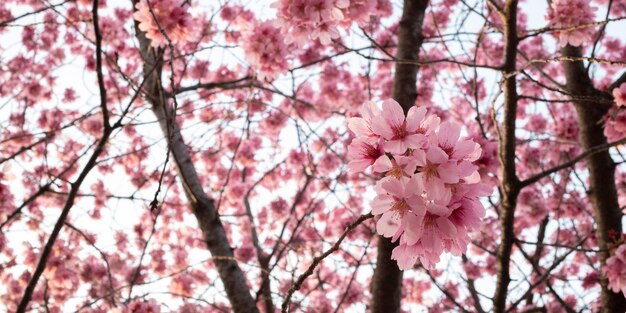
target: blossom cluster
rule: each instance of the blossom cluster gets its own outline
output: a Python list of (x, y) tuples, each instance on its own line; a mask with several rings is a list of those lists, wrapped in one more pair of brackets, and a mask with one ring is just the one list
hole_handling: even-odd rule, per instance
[(615, 254), (608, 258), (605, 265), (602, 269), (603, 274), (608, 278), (609, 284), (609, 288), (616, 293), (621, 291), (626, 296), (626, 244), (622, 244), (616, 249)]
[(246, 58), (252, 67), (257, 73), (260, 79), (268, 78), (273, 79), (276, 74), (283, 72), (287, 69), (288, 63), (288, 46), (284, 41), (280, 29), (276, 27), (270, 22), (249, 22), (243, 24), (242, 31), (244, 38), (242, 45)]
[(622, 83), (619, 87), (613, 89), (612, 94), (614, 98), (614, 100), (618, 107), (625, 106), (626, 106), (626, 83)]
[[(191, 18), (186, 5), (181, 6), (180, 0), (140, 0), (136, 5), (137, 11), (133, 14), (133, 18), (139, 22), (138, 26), (140, 30), (146, 32), (146, 37), (152, 41), (152, 45), (156, 47), (161, 47), (169, 44), (167, 40), (168, 38), (172, 44), (182, 43), (189, 39), (190, 35)], [(162, 31), (166, 34), (167, 38), (163, 35)]]
[(616, 106), (610, 109), (606, 117), (605, 126), (604, 131), (605, 135), (609, 141), (616, 141), (621, 139), (626, 136), (626, 110), (622, 107), (626, 106), (626, 83), (622, 83), (619, 87), (613, 89), (612, 92)]
[(559, 37), (559, 43), (562, 48), (568, 44), (575, 46), (579, 46), (584, 42), (592, 41), (592, 36), (595, 30), (591, 27), (577, 27), (594, 22), (596, 8), (590, 5), (591, 0), (553, 0), (551, 8), (547, 16), (550, 27), (566, 30), (558, 31)]
[(472, 140), (460, 139), (461, 125), (451, 121), (442, 122), (438, 116), (427, 113), (426, 107), (411, 107), (406, 116), (397, 101), (389, 99), (382, 102), (382, 110), (373, 102), (366, 103), (361, 110), (362, 117), (350, 118), (348, 125), (356, 137), (348, 147), (349, 169), (353, 172), (361, 172), (370, 168), (374, 172), (383, 176), (375, 185), (376, 196), (371, 203), (373, 214), (378, 217), (376, 228), (379, 234), (399, 241), (399, 246), (394, 249), (392, 255), (402, 270), (411, 268), (419, 259), (424, 266), (431, 267), (439, 261), (439, 256), (445, 251), (458, 255), (465, 252), (469, 241), (468, 230), (478, 228), (486, 211), (478, 198), (490, 194), (490, 188), (480, 182), (480, 176), (474, 163), (481, 156), (481, 146)]
[(285, 30), (288, 42), (294, 42), (301, 46), (310, 40), (318, 39), (324, 45), (330, 44), (331, 40), (339, 38), (339, 26), (345, 27), (350, 25), (352, 21), (361, 22), (365, 21), (370, 15), (378, 11), (382, 11), (387, 10), (386, 5), (380, 1), (374, 0), (280, 0), (273, 3), (272, 7), (278, 9), (277, 24)]

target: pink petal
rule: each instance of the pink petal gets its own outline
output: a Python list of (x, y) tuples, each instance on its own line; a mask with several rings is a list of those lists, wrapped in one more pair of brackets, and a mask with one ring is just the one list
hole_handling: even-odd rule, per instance
[(453, 238), (456, 236), (457, 232), (456, 228), (453, 223), (452, 223), (445, 217), (441, 217), (436, 220), (437, 225), (439, 229), (446, 237)]
[(473, 173), (463, 178), (463, 181), (468, 184), (474, 184), (479, 183), (481, 179), (480, 175), (478, 171), (474, 171)]
[(398, 267), (402, 270), (406, 270), (412, 268), (416, 262), (419, 254), (415, 251), (414, 246), (407, 246), (406, 244), (402, 244), (397, 247), (393, 249), (391, 258), (397, 261)]
[(396, 233), (400, 226), (401, 222), (400, 215), (396, 212), (387, 211), (389, 212), (384, 213), (378, 221), (376, 229), (379, 234), (385, 237), (392, 237)]
[(414, 150), (412, 156), (416, 163), (416, 165), (422, 167), (427, 165), (426, 153), (422, 150)]
[(427, 205), (427, 211), (432, 214), (434, 215), (441, 216), (448, 216), (449, 212), (450, 214), (448, 207), (445, 206), (432, 203)]
[(413, 134), (405, 137), (404, 140), (405, 143), (408, 148), (416, 149), (420, 148), (425, 144), (426, 144), (427, 140), (425, 136), (421, 134)]
[(460, 160), (464, 158), (469, 154), (473, 152), (477, 149), (480, 149), (480, 146), (476, 143), (470, 140), (466, 140), (458, 142), (454, 148), (451, 158), (456, 160)]
[(454, 163), (456, 162), (446, 162), (444, 163), (439, 165), (437, 171), (439, 175), (439, 178), (445, 183), (450, 184), (454, 184), (459, 182), (459, 171), (458, 166)]
[(430, 163), (435, 164), (440, 164), (448, 160), (448, 155), (440, 148), (436, 146), (432, 146), (427, 150), (426, 157), (427, 159)]
[(369, 101), (365, 103), (364, 103), (360, 110), (361, 115), (366, 119), (370, 120), (374, 119), (372, 118), (381, 114), (379, 109), (377, 105), (374, 101)]
[(385, 120), (381, 115), (379, 115), (374, 117), (373, 116), (371, 128), (374, 133), (378, 135), (382, 136), (386, 139), (390, 140), (394, 137), (394, 133), (391, 127)]
[(458, 123), (447, 121), (440, 125), (438, 133), (439, 146), (445, 148), (453, 148), (456, 144), (459, 138), (461, 129), (460, 125)]
[(417, 131), (426, 114), (426, 108), (424, 107), (416, 107), (414, 106), (409, 109), (406, 120), (407, 125), (406, 126), (407, 131), (412, 132), (413, 132)]
[(381, 183), (381, 187), (390, 194), (399, 198), (404, 198), (405, 196), (405, 191), (404, 180), (400, 180), (390, 177), (390, 179), (386, 180), (385, 181)]
[(405, 118), (404, 112), (402, 108), (395, 100), (391, 99), (386, 99), (382, 104), (382, 116), (389, 126), (394, 127), (399, 127), (403, 125)]
[(407, 146), (406, 142), (403, 140), (389, 140), (385, 145), (385, 150), (393, 154), (402, 154), (406, 152)]
[(395, 202), (393, 198), (387, 195), (378, 195), (371, 201), (372, 213), (374, 215), (379, 215), (389, 211), (393, 204)]
[(428, 227), (426, 228), (425, 228), (422, 235), (421, 240), (423, 247), (427, 250), (435, 250), (441, 246), (441, 239), (437, 233), (436, 235), (436, 231), (434, 227)]
[(393, 165), (391, 161), (388, 156), (384, 155), (382, 155), (375, 161), (372, 167), (372, 171), (379, 173), (384, 173), (392, 169)]
[(439, 178), (434, 177), (434, 178), (429, 179), (425, 186), (426, 191), (428, 199), (432, 200), (439, 204), (446, 205), (450, 202), (452, 194), (449, 188), (447, 188)]
[(405, 186), (405, 190), (407, 195), (416, 195), (421, 197), (422, 194), (424, 190), (422, 178), (423, 177), (415, 175), (410, 177)]
[(429, 115), (422, 123), (421, 128), (425, 129), (426, 130), (425, 134), (430, 134), (435, 130), (436, 130), (440, 123), (440, 119), (438, 116), (434, 115)]
[(362, 118), (357, 117), (353, 117), (348, 120), (348, 128), (358, 137), (365, 137), (369, 136), (373, 133), (372, 132), (367, 121)]
[(357, 173), (365, 171), (371, 164), (372, 163), (368, 160), (364, 159), (360, 160), (353, 160), (348, 163), (349, 172), (352, 173)]
[(411, 210), (411, 212), (419, 217), (419, 216), (423, 216), (426, 212), (426, 204), (424, 200), (421, 196), (412, 196), (406, 200), (407, 204)]
[(423, 230), (423, 216), (417, 216), (411, 213), (407, 213), (404, 217), (405, 226), (404, 227), (404, 237), (408, 245), (412, 245), (418, 242), (422, 234)]

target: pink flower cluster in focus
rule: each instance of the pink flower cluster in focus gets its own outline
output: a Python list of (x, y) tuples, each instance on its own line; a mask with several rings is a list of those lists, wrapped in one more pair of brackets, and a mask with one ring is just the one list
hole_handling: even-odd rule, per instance
[(382, 102), (382, 110), (373, 102), (366, 103), (361, 110), (362, 117), (350, 118), (348, 126), (356, 136), (348, 148), (349, 167), (352, 172), (362, 172), (370, 168), (375, 173), (384, 175), (375, 186), (376, 196), (372, 203), (372, 214), (379, 217), (376, 226), (378, 233), (400, 243), (393, 251), (392, 258), (396, 260), (400, 269), (410, 269), (419, 259), (425, 267), (433, 267), (439, 260), (439, 256), (445, 251), (458, 255), (465, 253), (469, 240), (468, 231), (479, 226), (485, 211), (478, 198), (490, 194), (490, 187), (481, 183), (475, 162), (481, 155), (480, 145), (473, 141), (460, 139), (461, 125), (450, 121), (441, 122), (439, 117), (427, 113), (425, 107), (412, 107), (406, 116), (397, 101), (389, 99)]
[(577, 28), (576, 26), (587, 24), (594, 22), (596, 8), (590, 6), (590, 0), (553, 0), (551, 8), (546, 18), (550, 21), (550, 27), (557, 28), (575, 28), (570, 30), (562, 31), (558, 31), (559, 37), (559, 44), (562, 48), (568, 44), (574, 46), (579, 46), (584, 42), (592, 41), (592, 36), (595, 30), (591, 27)]
[(603, 274), (608, 278), (609, 284), (609, 288), (616, 293), (621, 291), (626, 296), (626, 243), (619, 246), (615, 252), (615, 254), (608, 258), (605, 265), (602, 269)]
[(189, 38), (190, 34), (191, 18), (186, 6), (181, 6), (182, 2), (178, 0), (140, 0), (136, 5), (137, 11), (133, 14), (133, 18), (139, 22), (139, 29), (145, 32), (147, 37), (152, 41), (152, 45), (156, 47), (160, 47), (168, 45), (167, 39), (162, 35), (161, 30), (167, 35), (172, 44), (183, 43)]

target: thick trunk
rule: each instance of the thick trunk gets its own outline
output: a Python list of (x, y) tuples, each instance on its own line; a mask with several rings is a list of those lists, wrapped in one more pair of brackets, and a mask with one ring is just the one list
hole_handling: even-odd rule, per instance
[[(610, 234), (614, 231), (617, 235), (622, 233), (622, 213), (618, 203), (614, 172), (615, 172), (615, 165), (607, 149), (598, 153), (592, 154), (585, 159), (589, 174), (589, 191), (588, 195), (594, 209), (594, 214), (597, 226), (596, 236), (600, 250), (600, 257), (602, 267), (609, 256), (607, 248), (612, 239)], [(580, 141), (585, 150), (608, 143), (603, 131), (603, 118), (611, 107), (610, 96), (595, 89), (591, 80), (588, 76), (582, 61), (564, 61), (562, 64), (565, 71), (567, 90), (577, 99), (594, 99), (606, 101), (595, 101), (573, 100), (578, 116)], [(606, 279), (601, 279), (602, 292), (601, 296), (602, 312), (622, 312), (626, 306), (626, 300), (622, 293), (615, 293), (609, 290)], [(561, 51), (564, 56), (575, 57), (581, 57), (581, 49), (567, 45)]]
[(145, 33), (136, 28), (137, 36), (140, 46), (140, 51), (144, 61), (144, 72), (146, 99), (152, 104), (152, 109), (158, 120), (163, 133), (167, 140), (170, 151), (178, 170), (178, 176), (183, 186), (192, 211), (196, 218), (203, 235), (203, 239), (212, 255), (214, 263), (217, 269), (233, 311), (243, 313), (258, 312), (255, 302), (247, 285), (244, 275), (234, 257), (233, 250), (230, 245), (225, 230), (215, 207), (214, 201), (204, 192), (188, 150), (182, 138), (179, 126), (173, 116), (175, 112), (167, 103), (161, 81), (161, 75), (163, 56), (160, 52), (150, 46), (150, 41), (145, 37)]
[[(400, 312), (402, 289), (402, 274), (395, 261), (391, 260), (391, 253), (396, 244), (391, 243), (389, 239), (378, 236), (378, 253), (376, 267), (372, 281), (371, 313), (389, 313)], [(405, 0), (401, 19), (398, 30), (398, 46), (396, 54), (396, 61), (417, 61), (423, 38), (421, 34), (424, 15), (428, 4), (428, 0)], [(406, 113), (414, 105), (417, 96), (416, 79), (418, 68), (417, 63), (403, 62), (398, 62), (395, 69), (393, 97), (401, 105)]]
[(402, 289), (402, 271), (400, 271), (395, 261), (391, 260), (392, 249), (397, 245), (391, 242), (390, 239), (378, 236), (377, 257), (376, 267), (372, 281), (372, 293), (371, 312), (383, 313), (384, 312), (400, 312)]

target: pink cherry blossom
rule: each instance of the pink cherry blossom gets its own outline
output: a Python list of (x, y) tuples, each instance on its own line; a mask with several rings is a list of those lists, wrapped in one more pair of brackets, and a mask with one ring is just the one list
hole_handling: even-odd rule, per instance
[(386, 176), (392, 176), (399, 180), (402, 177), (407, 177), (409, 178), (413, 176), (415, 172), (417, 163), (415, 159), (410, 157), (400, 156), (394, 156), (394, 159), (390, 159), (387, 155), (383, 155), (375, 161), (372, 167), (373, 171), (379, 173), (385, 173)]
[(626, 244), (622, 244), (616, 249), (615, 254), (608, 258), (605, 265), (602, 269), (602, 271), (605, 276), (609, 281), (609, 287), (612, 291), (616, 292), (621, 292), (626, 296)]
[[(595, 151), (593, 158), (580, 158), (581, 153), (626, 137), (626, 87), (622, 83), (626, 45), (621, 27), (626, 11), (623, 0), (550, 0), (547, 20), (534, 1), (520, 1), (512, 15), (512, 1), (480, 2), (473, 12), (464, 1), (316, 0), (228, 1), (136, 0), (132, 3), (107, 0), (93, 1), (51, 1), (15, 0), (0, 3), (0, 79), (0, 287), (0, 311), (15, 312), (24, 295), (31, 299), (25, 311), (144, 312), (232, 312), (241, 304), (265, 312), (279, 309), (286, 299), (288, 312), (357, 311), (375, 299), (374, 290), (398, 287), (372, 280), (371, 272), (388, 268), (377, 263), (377, 248), (388, 250), (388, 240), (399, 246), (384, 253), (406, 272), (397, 299), (405, 310), (438, 312), (461, 311), (562, 312), (601, 311), (608, 289), (623, 295), (625, 274), (623, 226), (597, 218), (598, 194), (616, 189), (602, 199), (613, 217), (626, 213), (626, 165), (623, 144)], [(391, 58), (406, 44), (407, 34), (419, 35), (425, 42), (409, 42), (420, 68), (414, 84), (393, 77), (416, 64)], [(508, 82), (515, 85), (517, 98), (497, 84), (504, 60), (515, 60)], [(492, 288), (504, 271), (509, 242), (511, 283), (495, 287), (506, 300), (494, 296)], [(396, 91), (417, 92), (415, 103), (392, 104)], [(401, 19), (404, 11), (425, 20), (420, 28)], [(575, 109), (594, 103), (593, 114), (583, 116)], [(516, 114), (515, 127), (507, 127), (507, 112)], [(514, 144), (513, 165), (509, 158), (505, 143)], [(573, 68), (580, 88), (570, 88)], [(615, 166), (590, 166), (613, 158)], [(501, 202), (517, 198), (515, 209)], [(52, 245), (51, 255), (43, 259), (48, 242)], [(30, 296), (26, 288), (31, 280), (35, 288)], [(63, 225), (55, 240), (53, 226)], [(69, 214), (60, 214), (67, 204), (72, 204)], [(513, 30), (518, 40), (506, 41)], [(609, 238), (599, 233), (608, 226)], [(606, 261), (599, 252), (611, 253)]]
[(612, 94), (616, 103), (618, 107), (622, 106), (626, 106), (626, 83), (622, 83), (618, 88), (613, 89)]
[(385, 4), (388, 1), (383, 1), (380, 7), (375, 4), (381, 1), (371, 0), (278, 0), (270, 6), (278, 10), (276, 24), (282, 28), (287, 38), (287, 43), (294, 43), (300, 46), (304, 46), (312, 40), (319, 40), (322, 45), (329, 45), (332, 41), (340, 37), (340, 29), (347, 28), (354, 22), (364, 23), (370, 15), (378, 13), (385, 15), (389, 14)]
[(454, 184), (458, 183), (461, 177), (459, 168), (457, 162), (450, 160), (444, 150), (436, 146), (430, 146), (426, 152), (421, 150), (413, 152), (419, 172), (415, 175), (423, 180), (426, 191), (431, 199), (438, 201), (440, 203), (447, 204), (451, 196), (451, 189), (445, 184)]
[(382, 215), (377, 224), (377, 231), (384, 236), (397, 238), (403, 231), (407, 240), (415, 242), (419, 239), (421, 232), (420, 224), (425, 212), (424, 201), (421, 196), (421, 187), (419, 181), (413, 177), (412, 179), (406, 178), (396, 179), (392, 177), (388, 177), (381, 182), (380, 187), (385, 193), (377, 196), (372, 202), (372, 214), (377, 215)]
[(167, 38), (162, 34), (162, 30), (166, 34), (172, 44), (184, 43), (190, 37), (191, 18), (186, 6), (181, 6), (181, 1), (171, 0), (141, 0), (136, 5), (137, 11), (132, 15), (139, 23), (139, 29), (146, 32), (146, 37), (152, 40), (152, 46), (160, 47), (168, 45)]
[(416, 133), (425, 117), (426, 111), (424, 107), (418, 108), (413, 106), (409, 111), (406, 118), (401, 107), (395, 100), (389, 99), (382, 102), (382, 114), (374, 117), (372, 121), (372, 131), (386, 139), (385, 148), (388, 151), (395, 154), (402, 154), (409, 148), (413, 149), (418, 148), (425, 143), (425, 136), (421, 134)]
[[(363, 171), (371, 165), (373, 171), (385, 175), (374, 186), (377, 195), (372, 202), (372, 213), (379, 217), (376, 229), (380, 235), (400, 241), (400, 246), (394, 250), (392, 258), (397, 260), (400, 268), (405, 269), (412, 267), (418, 259), (425, 266), (433, 266), (438, 262), (440, 254), (446, 251), (456, 255), (464, 254), (470, 241), (469, 231), (478, 227), (486, 212), (478, 198), (490, 194), (490, 188), (480, 183), (480, 176), (476, 162), (481, 156), (481, 146), (469, 139), (460, 140), (461, 126), (449, 120), (440, 124), (440, 118), (433, 114), (427, 115), (424, 107), (411, 107), (406, 118), (398, 103), (392, 100), (384, 100), (380, 111), (373, 102), (365, 103), (361, 110), (362, 117), (352, 118), (348, 124), (356, 136), (349, 148), (350, 167), (356, 171)], [(373, 143), (376, 138), (379, 145)]]
[(289, 45), (285, 43), (279, 28), (275, 27), (270, 21), (262, 22), (243, 20), (242, 16), (239, 23), (242, 27), (242, 45), (247, 59), (251, 66), (256, 72), (260, 80), (266, 79), (271, 80), (283, 72), (288, 68), (288, 53)]
[(594, 22), (596, 8), (591, 6), (591, 0), (552, 0), (551, 10), (548, 13), (547, 18), (550, 22), (551, 27), (559, 29), (568, 29), (556, 31), (559, 35), (559, 43), (562, 48), (568, 44), (575, 46), (579, 46), (583, 43), (592, 41), (592, 36), (595, 30), (591, 27), (585, 27), (581, 28), (576, 26), (583, 24), (588, 24)]
[[(388, 160), (388, 157), (385, 156), (381, 146), (381, 144), (371, 144), (364, 140), (357, 137), (348, 147), (348, 156), (350, 160), (348, 166), (351, 172), (362, 172), (366, 169), (371, 165), (379, 162), (379, 160)], [(376, 167), (374, 170), (376, 171)]]
[(359, 111), (362, 117), (353, 117), (348, 119), (348, 127), (357, 137), (364, 140), (376, 142), (379, 141), (380, 136), (372, 131), (372, 121), (374, 117), (380, 115), (381, 112), (376, 103), (372, 101), (368, 101), (361, 107)]

